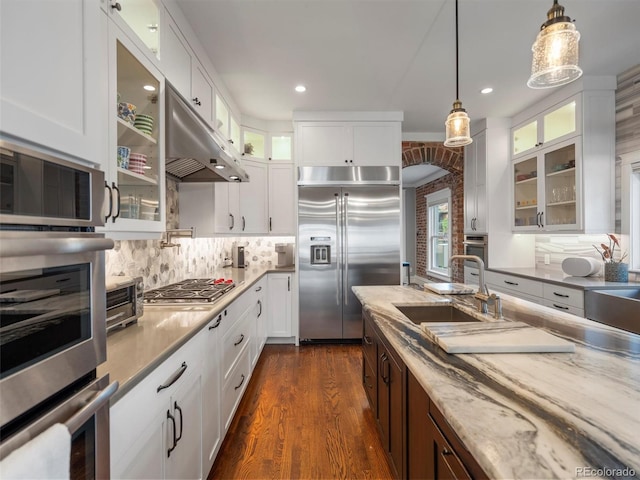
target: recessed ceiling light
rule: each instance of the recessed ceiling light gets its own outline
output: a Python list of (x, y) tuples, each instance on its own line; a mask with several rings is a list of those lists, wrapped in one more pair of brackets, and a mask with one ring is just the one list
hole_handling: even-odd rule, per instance
[(144, 85), (143, 88), (144, 90), (149, 91), (154, 91), (157, 89), (154, 86), (150, 85)]
[(491, 87), (486, 87), (481, 90), (480, 93), (484, 94), (488, 94), (493, 92), (493, 88)]
[(213, 168), (219, 169), (223, 169), (226, 167), (223, 165), (215, 165), (215, 167)]
[(154, 33), (158, 31), (158, 25), (156, 24), (148, 24), (147, 27), (150, 32)]
[(306, 91), (306, 87), (303, 85), (298, 85), (295, 87), (295, 91), (301, 93), (305, 92)]

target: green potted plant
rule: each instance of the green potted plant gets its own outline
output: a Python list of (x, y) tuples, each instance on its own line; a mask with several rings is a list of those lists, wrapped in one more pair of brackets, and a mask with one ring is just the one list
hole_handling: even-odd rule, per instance
[(627, 255), (626, 253), (622, 254), (619, 259), (614, 258), (616, 247), (621, 248), (617, 237), (613, 234), (607, 234), (609, 239), (609, 245), (602, 243), (600, 244), (601, 249), (594, 245), (593, 246), (601, 256), (604, 262), (604, 275), (605, 281), (618, 282), (628, 282), (628, 264), (623, 262)]

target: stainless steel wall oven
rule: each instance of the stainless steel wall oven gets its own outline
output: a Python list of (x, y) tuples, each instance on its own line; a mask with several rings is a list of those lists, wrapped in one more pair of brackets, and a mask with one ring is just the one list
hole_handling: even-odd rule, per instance
[[(488, 267), (488, 235), (465, 235), (463, 243), (465, 255), (474, 255), (482, 259), (486, 266)], [(477, 264), (466, 260), (464, 263), (465, 266), (476, 268)]]
[[(114, 247), (113, 242), (95, 231), (95, 227), (103, 224), (104, 172), (0, 139), (1, 172), (0, 195), (0, 377), (0, 459), (44, 430), (48, 424), (64, 423), (70, 426), (77, 465), (91, 465), (79, 478), (108, 477), (108, 407), (104, 399), (118, 384), (107, 388), (108, 376), (96, 380), (96, 367), (106, 359), (106, 308), (104, 250)], [(103, 457), (107, 453), (106, 470)], [(78, 411), (85, 410), (79, 418)]]

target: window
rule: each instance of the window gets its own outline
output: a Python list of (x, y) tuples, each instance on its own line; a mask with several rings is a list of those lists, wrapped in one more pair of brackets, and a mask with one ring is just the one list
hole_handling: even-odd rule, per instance
[(427, 234), (428, 238), (427, 257), (427, 271), (429, 274), (450, 279), (448, 262), (452, 252), (450, 248), (451, 242), (450, 215), (451, 207), (451, 190), (447, 188), (426, 196), (427, 206)]

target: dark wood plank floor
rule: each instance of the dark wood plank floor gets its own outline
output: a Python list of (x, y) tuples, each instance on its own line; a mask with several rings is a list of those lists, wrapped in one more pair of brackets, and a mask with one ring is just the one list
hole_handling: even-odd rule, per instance
[(324, 345), (300, 346), (266, 345), (213, 467), (207, 479), (390, 479), (392, 476), (361, 381), (362, 355), (360, 345)]

